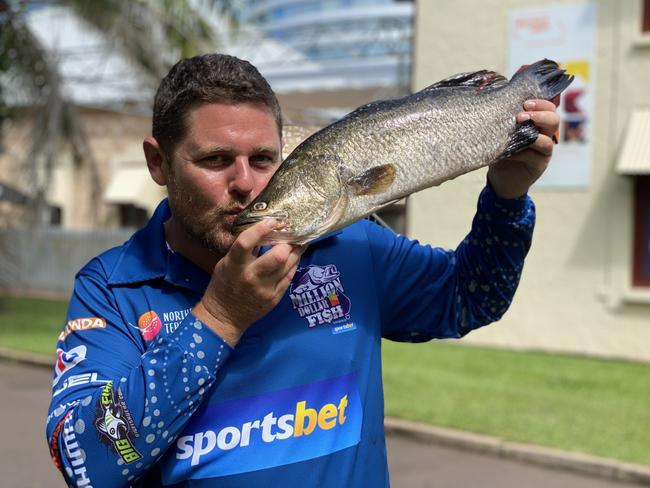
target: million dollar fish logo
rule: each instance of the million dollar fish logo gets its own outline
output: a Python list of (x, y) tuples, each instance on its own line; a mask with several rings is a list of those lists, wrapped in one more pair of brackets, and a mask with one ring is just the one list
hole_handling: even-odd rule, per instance
[(292, 303), (293, 309), (297, 311), (300, 317), (305, 319), (310, 327), (327, 324), (335, 324), (349, 319), (351, 304), (349, 298), (345, 295), (339, 272), (335, 265), (318, 266), (311, 265), (307, 267), (298, 269), (290, 287), (289, 294)]

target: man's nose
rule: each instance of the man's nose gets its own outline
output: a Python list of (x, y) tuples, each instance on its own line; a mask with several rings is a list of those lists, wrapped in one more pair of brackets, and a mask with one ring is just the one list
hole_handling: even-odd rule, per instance
[(243, 195), (249, 194), (253, 189), (253, 177), (249, 163), (248, 158), (244, 157), (238, 157), (231, 168), (232, 172), (229, 184), (230, 191), (239, 193)]

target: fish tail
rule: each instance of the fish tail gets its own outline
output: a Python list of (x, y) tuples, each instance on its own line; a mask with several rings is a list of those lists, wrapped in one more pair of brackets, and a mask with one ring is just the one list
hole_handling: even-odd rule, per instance
[(540, 92), (538, 96), (543, 99), (550, 100), (557, 96), (566, 88), (570, 85), (575, 76), (565, 74), (565, 70), (561, 69), (555, 61), (543, 59), (528, 66), (516, 73), (513, 77), (513, 81), (521, 77), (525, 77), (532, 78), (538, 86)]

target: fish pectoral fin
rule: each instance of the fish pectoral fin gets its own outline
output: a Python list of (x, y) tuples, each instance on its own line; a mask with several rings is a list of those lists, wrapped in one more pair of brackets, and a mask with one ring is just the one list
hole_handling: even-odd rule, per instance
[(515, 130), (511, 135), (506, 147), (502, 153), (495, 159), (495, 162), (508, 157), (515, 153), (524, 149), (533, 143), (537, 138), (539, 134), (539, 131), (532, 121), (529, 120), (517, 125)]
[(441, 88), (458, 87), (460, 86), (473, 87), (480, 89), (484, 88), (488, 86), (494, 88), (508, 83), (508, 80), (502, 75), (496, 72), (487, 70), (480, 70), (480, 71), (460, 73), (437, 82), (424, 89), (423, 91), (435, 90)]
[(396, 170), (392, 163), (373, 167), (347, 180), (347, 184), (352, 187), (354, 194), (358, 196), (365, 195), (373, 195), (381, 193), (387, 190), (395, 180)]

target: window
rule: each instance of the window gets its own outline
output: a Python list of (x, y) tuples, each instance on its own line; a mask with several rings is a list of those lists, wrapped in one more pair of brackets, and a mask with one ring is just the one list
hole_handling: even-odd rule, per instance
[(147, 211), (144, 209), (131, 204), (121, 204), (117, 207), (119, 208), (120, 223), (120, 227), (137, 228), (143, 227), (147, 223), (148, 217)]
[(642, 32), (650, 34), (650, 0), (643, 0), (642, 11)]
[(634, 229), (634, 243), (633, 286), (638, 287), (650, 287), (650, 175), (644, 175), (635, 177), (635, 192), (634, 196), (635, 204)]
[(48, 224), (52, 226), (56, 226), (61, 227), (63, 220), (63, 213), (61, 207), (57, 206), (49, 206), (46, 212), (47, 214), (46, 218)]

